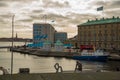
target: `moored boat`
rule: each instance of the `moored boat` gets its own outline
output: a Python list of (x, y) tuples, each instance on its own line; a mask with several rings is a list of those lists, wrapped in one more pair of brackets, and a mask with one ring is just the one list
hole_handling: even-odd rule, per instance
[(81, 55), (77, 55), (73, 56), (73, 59), (81, 60), (94, 61), (107, 61), (107, 59), (109, 55), (109, 53), (105, 52), (102, 50), (95, 50), (97, 51), (89, 50), (83, 50), (81, 53)]

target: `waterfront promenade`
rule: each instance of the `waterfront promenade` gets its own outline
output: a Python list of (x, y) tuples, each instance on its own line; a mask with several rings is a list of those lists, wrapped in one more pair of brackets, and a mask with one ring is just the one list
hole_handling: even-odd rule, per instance
[(119, 77), (120, 72), (86, 72), (88, 73), (84, 72), (79, 72), (81, 73), (39, 73), (25, 74), (20, 74), (6, 75), (0, 75), (0, 80), (120, 80), (120, 75)]

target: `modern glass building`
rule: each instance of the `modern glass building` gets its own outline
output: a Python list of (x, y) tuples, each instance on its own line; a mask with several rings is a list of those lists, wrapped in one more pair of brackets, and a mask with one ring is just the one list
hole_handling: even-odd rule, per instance
[(47, 40), (53, 43), (54, 41), (54, 34), (55, 30), (53, 26), (49, 24), (43, 24), (45, 23), (42, 24), (38, 23), (34, 23), (33, 26), (33, 42), (36, 43), (45, 42), (43, 41)]
[(57, 40), (61, 40), (59, 41), (64, 42), (66, 39), (67, 41), (67, 33), (65, 32), (55, 32), (55, 43)]

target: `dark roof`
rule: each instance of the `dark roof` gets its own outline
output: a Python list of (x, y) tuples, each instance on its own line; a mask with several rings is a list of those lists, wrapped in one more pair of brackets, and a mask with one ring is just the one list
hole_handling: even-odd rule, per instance
[(107, 18), (105, 19), (103, 18), (99, 20), (95, 19), (97, 20), (93, 20), (89, 21), (89, 20), (85, 23), (79, 25), (77, 26), (90, 25), (101, 24), (114, 23), (120, 22), (120, 18), (119, 17), (115, 18), (113, 15), (113, 18)]

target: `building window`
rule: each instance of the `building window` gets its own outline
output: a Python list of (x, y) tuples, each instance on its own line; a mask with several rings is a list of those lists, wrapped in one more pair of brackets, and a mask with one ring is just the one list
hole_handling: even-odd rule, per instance
[(107, 33), (107, 30), (104, 30), (104, 33)]
[(107, 46), (107, 44), (105, 42), (104, 45), (105, 49)]

